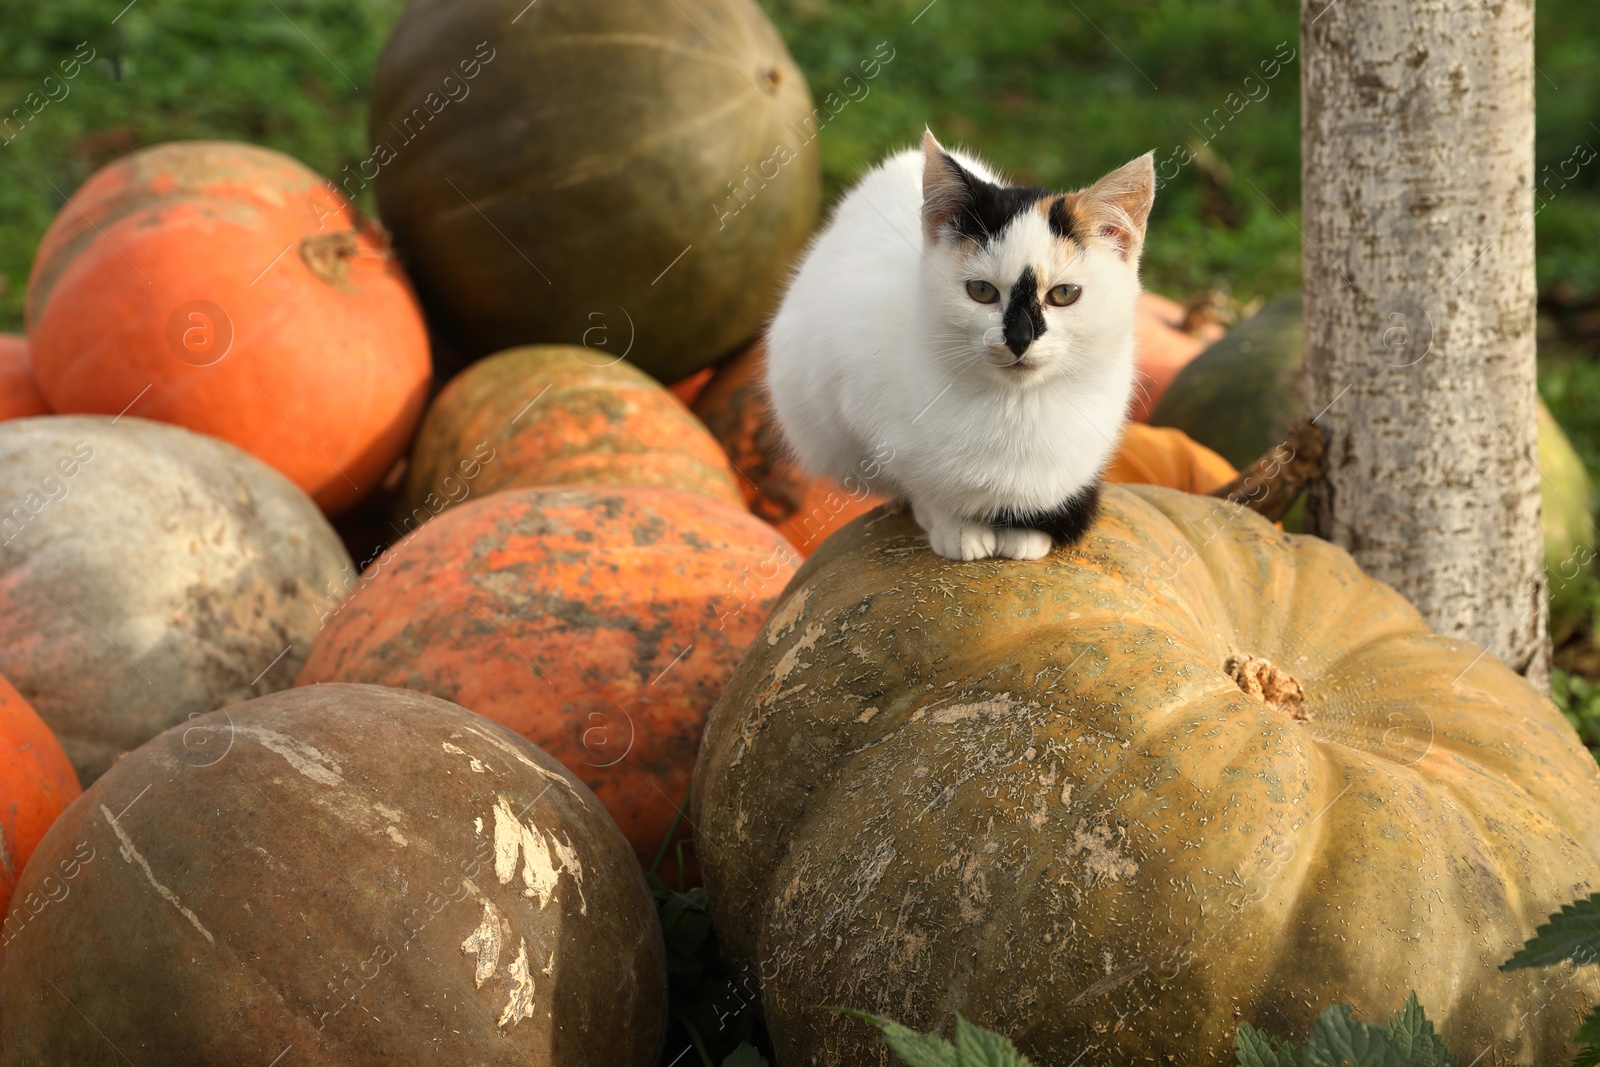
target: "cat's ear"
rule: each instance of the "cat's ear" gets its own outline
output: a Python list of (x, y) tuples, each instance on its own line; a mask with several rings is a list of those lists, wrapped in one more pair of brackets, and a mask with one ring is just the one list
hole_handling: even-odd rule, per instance
[(953, 158), (943, 149), (930, 130), (926, 130), (922, 143), (924, 160), (922, 188), (923, 194), (922, 216), (924, 233), (929, 241), (937, 240), (959, 212), (969, 205), (973, 191), (969, 176)]
[(1149, 213), (1153, 204), (1156, 182), (1152, 151), (1111, 172), (1077, 195), (1073, 207), (1076, 218), (1086, 229), (1113, 243), (1124, 260), (1137, 260), (1142, 247)]

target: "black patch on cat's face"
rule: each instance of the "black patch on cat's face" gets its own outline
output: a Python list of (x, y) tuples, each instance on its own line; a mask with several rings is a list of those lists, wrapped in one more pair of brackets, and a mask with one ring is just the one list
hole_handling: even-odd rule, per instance
[(1081, 539), (1091, 526), (1099, 511), (1101, 483), (1097, 480), (1075, 494), (1056, 507), (1047, 511), (1020, 514), (1008, 509), (996, 515), (992, 521), (994, 525), (1009, 528), (1040, 530), (1050, 536), (1054, 545), (1058, 546), (1074, 544)]
[(1012, 288), (1002, 322), (1004, 338), (1009, 349), (1020, 359), (1034, 340), (1045, 332), (1046, 326), (1040, 302), (1036, 277), (1033, 268), (1029, 266), (1024, 268)]
[(946, 153), (943, 158), (962, 179), (966, 193), (959, 208), (954, 212), (948, 226), (957, 235), (984, 245), (1001, 232), (1014, 217), (1052, 194), (1044, 189), (1007, 187), (988, 182), (969, 172)]
[(1048, 215), (1048, 221), (1051, 232), (1057, 238), (1070, 240), (1075, 239), (1074, 228), (1074, 219), (1066, 201), (1066, 197), (1059, 197), (1051, 203)]

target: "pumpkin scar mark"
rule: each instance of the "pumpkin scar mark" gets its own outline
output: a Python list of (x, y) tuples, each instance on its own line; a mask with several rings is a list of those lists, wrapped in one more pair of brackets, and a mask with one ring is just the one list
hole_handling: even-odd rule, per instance
[(501, 629), (478, 608), (474, 606), (464, 592), (450, 579), (446, 576), (445, 580), (458, 595), (470, 610), (494, 630), (509, 648), (525, 661), (533, 672), (548, 685), (552, 685), (547, 677), (532, 663), (531, 659), (518, 648)]
[(562, 775), (547, 769), (528, 757), (505, 740), (471, 726), (466, 726), (467, 731), (481, 738), (530, 769), (550, 783), (562, 785), (576, 799), (581, 799), (571, 783)]
[(341, 767), (335, 760), (325, 756), (315, 747), (266, 727), (254, 725), (235, 726), (235, 734), (254, 740), (263, 747), (281, 756), (299, 773), (321, 784), (331, 786), (344, 784)]
[(153, 684), (149, 678), (143, 674), (125, 653), (119, 648), (71, 601), (48, 576), (42, 576), (55, 592), (108, 644), (148, 685)]
[(459, 747), (447, 741), (442, 743), (443, 750), (447, 753), (467, 756), (469, 760), (469, 766), (474, 773), (486, 773), (486, 768), (480, 760)]
[(517, 956), (506, 970), (513, 984), (509, 999), (497, 1023), (502, 1030), (509, 1024), (513, 1026), (523, 1018), (532, 1018), (534, 1013), (533, 1004), (534, 984), (529, 968), (525, 939), (519, 939), (519, 950)]
[(479, 925), (461, 944), (462, 953), (477, 956), (474, 974), (475, 988), (481, 988), (484, 982), (492, 978), (499, 965), (499, 959), (502, 947), (502, 920), (498, 910), (486, 898), (483, 903), (483, 916)]
[(575, 884), (580, 899), (580, 914), (587, 914), (586, 900), (582, 892), (583, 868), (569, 839), (560, 841), (554, 833), (525, 825), (512, 811), (504, 796), (498, 796), (494, 812), (494, 866), (497, 879), (503, 885), (510, 884), (520, 865), (524, 886), (523, 895), (538, 901), (541, 910), (548, 905), (563, 873), (569, 876)]
[(768, 624), (767, 641), (768, 646), (775, 646), (778, 642), (798, 620), (803, 613), (809, 594), (809, 587), (803, 587), (782, 604), (769, 618)]
[(554, 285), (551, 281), (515, 243), (511, 241), (465, 193), (461, 191), (450, 178), (446, 177), (446, 181), (479, 216), (499, 234), (506, 243), (549, 285)]
[(362, 488), (354, 483), (344, 471), (333, 462), (311, 438), (304, 433), (261, 388), (252, 381), (252, 386), (293, 430), (315, 450), (320, 457), (354, 489), (360, 492)]
[[(1067, 1002), (1067, 1007), (1078, 1007), (1125, 984), (1149, 969), (1149, 957), (1141, 957), (1112, 971), (1076, 995)], [(1180, 950), (1189, 943), (1190, 938), (1187, 938), (1174, 949)]]
[(203, 925), (193, 911), (186, 907), (172, 890), (156, 880), (148, 861), (138, 852), (130, 838), (106, 806), (101, 805), (102, 814), (121, 843), (120, 854), (128, 864), (135, 863), (141, 868), (147, 879), (160, 895), (174, 906), (211, 944), (215, 945), (215, 938)]

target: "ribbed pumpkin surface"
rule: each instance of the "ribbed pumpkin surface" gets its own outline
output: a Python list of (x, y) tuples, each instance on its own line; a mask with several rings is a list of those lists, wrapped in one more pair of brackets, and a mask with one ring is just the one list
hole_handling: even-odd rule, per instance
[(281, 471), (331, 513), (370, 492), (402, 453), (423, 407), (431, 371), (426, 330), (412, 290), (381, 237), (324, 179), (286, 155), (248, 144), (202, 141), (166, 144), (138, 152), (100, 169), (62, 208), (43, 239), (29, 281), (27, 316), (38, 384), (54, 411), (65, 413), (129, 414), (180, 425), (227, 440)]
[(1600, 886), (1600, 770), (1552, 704), (1480, 649), (1430, 633), (1418, 613), (1327, 542), (1288, 534), (1221, 502), (1155, 488), (1108, 486), (1103, 514), (1081, 545), (1035, 562), (951, 563), (933, 556), (909, 517), (880, 514), (852, 523), (805, 563), (711, 714), (697, 769), (694, 815), (717, 932), (733, 958), (764, 978), (763, 1003), (781, 1063), (889, 1064), (872, 1028), (813, 1006), (844, 1005), (889, 1015), (919, 1028), (948, 1026), (954, 1012), (1008, 1034), (1038, 1063), (1233, 1065), (1232, 1040), (1240, 1022), (1300, 1036), (1321, 1009), (1343, 1001), (1365, 1019), (1385, 1018), (1414, 990), (1463, 1062), (1546, 1066), (1567, 1061), (1576, 1024), (1600, 996), (1600, 975), (1496, 970), (1557, 907)]
[[(668, 389), (631, 365), (578, 346), (536, 346), (510, 350), (475, 363), (452, 380), (430, 406), (412, 454), (404, 510), (421, 520), (470, 493), (478, 495), (506, 488), (564, 484), (633, 484), (683, 489), (741, 508), (745, 504), (725, 455), (704, 427)], [(486, 446), (494, 458), (480, 464)]]
[(663, 381), (676, 381), (717, 360), (756, 333), (776, 305), (788, 266), (811, 232), (821, 202), (819, 126), (832, 121), (828, 108), (815, 109), (802, 74), (759, 5), (749, 0), (419, 0), (407, 6), (374, 72), (370, 117), (374, 159), (366, 165), (382, 214), (431, 308), (479, 354), (526, 342), (586, 344), (631, 361)]
[(513, 729), (554, 755), (594, 790), (643, 859), (653, 857), (687, 792), (705, 716), (794, 569), (792, 548), (752, 515), (683, 491), (645, 487), (510, 489), (450, 509), (395, 546), (376, 562), (318, 638), (298, 682), (354, 681), (406, 687), (444, 697)]

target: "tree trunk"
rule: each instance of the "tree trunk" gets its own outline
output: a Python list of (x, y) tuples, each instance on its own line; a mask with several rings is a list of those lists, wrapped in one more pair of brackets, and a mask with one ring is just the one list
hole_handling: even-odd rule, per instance
[(1549, 659), (1536, 444), (1532, 5), (1529, 0), (1301, 0), (1305, 336), (1308, 400), (1327, 441), (1324, 480), (1313, 489), (1307, 514), (1313, 531), (1349, 550), (1365, 570), (1408, 596), (1438, 632), (1478, 643), (1539, 686), (1547, 687)]

